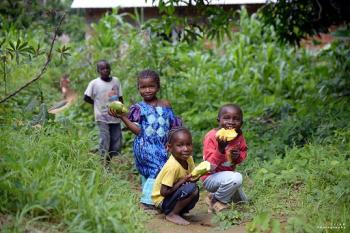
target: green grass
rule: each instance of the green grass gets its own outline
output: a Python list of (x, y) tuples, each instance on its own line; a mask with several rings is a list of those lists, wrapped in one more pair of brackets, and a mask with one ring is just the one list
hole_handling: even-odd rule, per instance
[[(297, 232), (324, 232), (322, 226), (331, 228), (326, 232), (347, 232), (350, 221), (350, 198), (350, 189), (346, 184), (350, 178), (350, 162), (348, 158), (350, 153), (349, 139), (349, 132), (346, 130), (339, 130), (339, 137), (332, 138), (329, 144), (325, 145), (317, 144), (310, 144), (300, 148), (295, 148), (287, 150), (284, 158), (279, 158), (254, 168), (250, 177), (250, 184), (247, 185), (247, 191), (254, 203), (257, 215), (264, 213), (268, 213), (278, 219), (289, 219), (287, 228), (295, 227), (302, 230)], [(343, 224), (347, 227), (343, 229), (338, 229), (334, 227)]]
[(138, 208), (136, 194), (130, 194), (130, 184), (118, 175), (105, 170), (101, 164), (99, 157), (88, 152), (90, 148), (88, 134), (84, 135), (81, 130), (73, 126), (62, 128), (55, 126), (49, 125), (41, 128), (17, 128), (3, 127), (1, 137), (1, 161), (0, 166), (1, 178), (0, 182), (1, 192), (0, 210), (2, 214), (16, 215), (15, 221), (4, 228), (20, 231), (29, 229), (39, 222), (50, 224), (50, 229), (59, 229), (69, 232), (144, 232), (143, 224), (145, 217)]

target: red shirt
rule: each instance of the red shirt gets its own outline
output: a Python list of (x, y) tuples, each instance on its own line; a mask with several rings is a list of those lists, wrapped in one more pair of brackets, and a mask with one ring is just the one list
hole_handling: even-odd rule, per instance
[[(242, 133), (240, 134), (225, 147), (225, 153), (221, 153), (218, 148), (218, 143), (215, 135), (218, 129), (211, 129), (206, 135), (203, 142), (203, 160), (207, 161), (217, 167), (210, 173), (201, 177), (202, 181), (203, 181), (209, 176), (214, 173), (224, 171), (234, 171), (237, 164), (238, 164), (245, 160), (247, 156), (247, 146), (246, 142)], [(224, 154), (227, 152), (233, 148), (237, 148), (241, 151), (238, 158), (236, 161), (230, 162), (228, 157)]]

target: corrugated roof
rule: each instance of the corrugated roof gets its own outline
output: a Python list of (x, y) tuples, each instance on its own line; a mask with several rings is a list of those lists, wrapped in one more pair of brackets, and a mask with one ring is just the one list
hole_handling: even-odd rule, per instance
[[(71, 6), (73, 8), (113, 8), (118, 7), (123, 8), (146, 7), (153, 7), (158, 6), (158, 1), (155, 1), (155, 4), (152, 4), (152, 0), (97, 0), (73, 0), (73, 2)], [(247, 4), (263, 4), (267, 2), (267, 0), (211, 0), (209, 4), (212, 5), (224, 5), (228, 4), (233, 5), (238, 4), (236, 5)], [(181, 5), (185, 5), (183, 2)]]

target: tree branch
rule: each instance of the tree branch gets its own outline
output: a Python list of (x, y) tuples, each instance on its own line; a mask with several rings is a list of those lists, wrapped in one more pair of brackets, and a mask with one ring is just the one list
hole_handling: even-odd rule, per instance
[(61, 17), (58, 24), (55, 29), (53, 39), (52, 39), (49, 51), (47, 55), (47, 58), (45, 63), (38, 75), (36, 77), (25, 84), (12, 93), (10, 94), (0, 101), (0, 105), (1, 104), (5, 102), (9, 99), (14, 96), (27, 87), (39, 79), (40, 79), (47, 69), (48, 66), (51, 61), (53, 48), (58, 32), (59, 29), (62, 23), (65, 16), (65, 12)]

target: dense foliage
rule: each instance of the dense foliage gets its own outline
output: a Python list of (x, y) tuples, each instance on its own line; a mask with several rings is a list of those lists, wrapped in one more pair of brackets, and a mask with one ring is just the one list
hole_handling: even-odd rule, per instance
[[(335, 26), (343, 26), (347, 28), (340, 35), (349, 39), (349, 30), (350, 16), (348, 13), (350, 10), (350, 6), (346, 0), (334, 0), (330, 1), (326, 0), (279, 0), (275, 1), (267, 1), (260, 9), (260, 18), (267, 27), (273, 26), (279, 41), (300, 45), (300, 41), (306, 37), (329, 31), (330, 27)], [(227, 7), (225, 4), (213, 6), (210, 1), (198, 0), (185, 1), (179, 0), (160, 1), (148, 0), (154, 4), (158, 4), (159, 12), (162, 16), (161, 19), (156, 19), (151, 23), (150, 28), (161, 32), (168, 37), (171, 37), (171, 31), (183, 28), (180, 39), (187, 41), (192, 41), (199, 38), (214, 38), (220, 41), (226, 36), (230, 36), (230, 32), (237, 19), (235, 8), (231, 6)], [(182, 11), (178, 11), (178, 6), (186, 6), (185, 11), (193, 13), (184, 16)]]
[[(242, 106), (245, 121), (243, 129), (249, 145), (249, 159), (237, 169), (244, 174), (246, 191), (253, 201), (248, 205), (235, 207), (230, 211), (217, 216), (223, 227), (249, 220), (246, 231), (257, 232), (270, 229), (279, 233), (283, 228), (288, 232), (321, 232), (327, 227), (345, 225), (340, 231), (346, 232), (350, 224), (349, 201), (350, 191), (346, 183), (350, 178), (349, 87), (350, 45), (343, 41), (337, 41), (317, 53), (280, 44), (272, 27), (264, 27), (255, 15), (250, 16), (242, 9), (238, 23), (239, 31), (219, 44), (212, 40), (200, 39), (190, 42), (167, 42), (127, 23), (116, 12), (107, 15), (93, 26), (94, 31), (90, 39), (69, 44), (71, 56), (61, 59), (57, 50), (62, 44), (55, 45), (52, 63), (44, 77), (36, 84), (0, 106), (1, 138), (0, 160), (1, 214), (11, 216), (5, 229), (20, 231), (34, 227), (62, 231), (114, 232), (143, 232), (143, 216), (136, 210), (135, 197), (130, 195), (130, 187), (126, 186), (125, 174), (134, 172), (129, 166), (118, 165), (110, 174), (102, 169), (96, 156), (89, 152), (97, 141), (93, 124), (92, 108), (79, 99), (63, 113), (48, 116), (45, 107), (53, 104), (59, 97), (57, 86), (58, 79), (64, 74), (69, 74), (73, 89), (81, 96), (89, 81), (97, 76), (95, 64), (101, 58), (107, 59), (112, 64), (112, 73), (121, 79), (127, 106), (141, 100), (136, 89), (136, 74), (143, 69), (152, 68), (161, 74), (161, 97), (170, 101), (176, 114), (180, 116), (193, 133), (196, 159), (201, 160), (201, 140), (206, 132), (217, 125), (217, 112), (220, 105), (233, 101)], [(42, 58), (29, 60), (9, 61), (2, 74), (6, 74), (8, 92), (30, 79), (41, 67)], [(16, 31), (10, 32), (24, 40), (42, 44), (43, 49), (48, 47), (45, 31), (25, 32)], [(124, 154), (126, 162), (130, 162), (131, 133), (124, 132)], [(6, 31), (7, 45), (13, 40)], [(0, 96), (5, 96), (2, 80)], [(336, 229), (327, 228), (331, 232)]]
[(300, 40), (310, 35), (314, 35), (323, 32), (327, 32), (331, 26), (338, 25), (349, 25), (347, 30), (349, 34), (350, 15), (348, 13), (350, 10), (350, 6), (347, 1), (341, 0), (334, 0), (330, 1), (326, 0), (295, 0), (291, 1), (287, 0), (280, 0), (267, 4), (262, 10), (263, 16), (262, 18), (266, 25), (273, 25), (276, 31), (278, 36), (281, 41), (299, 44)]

